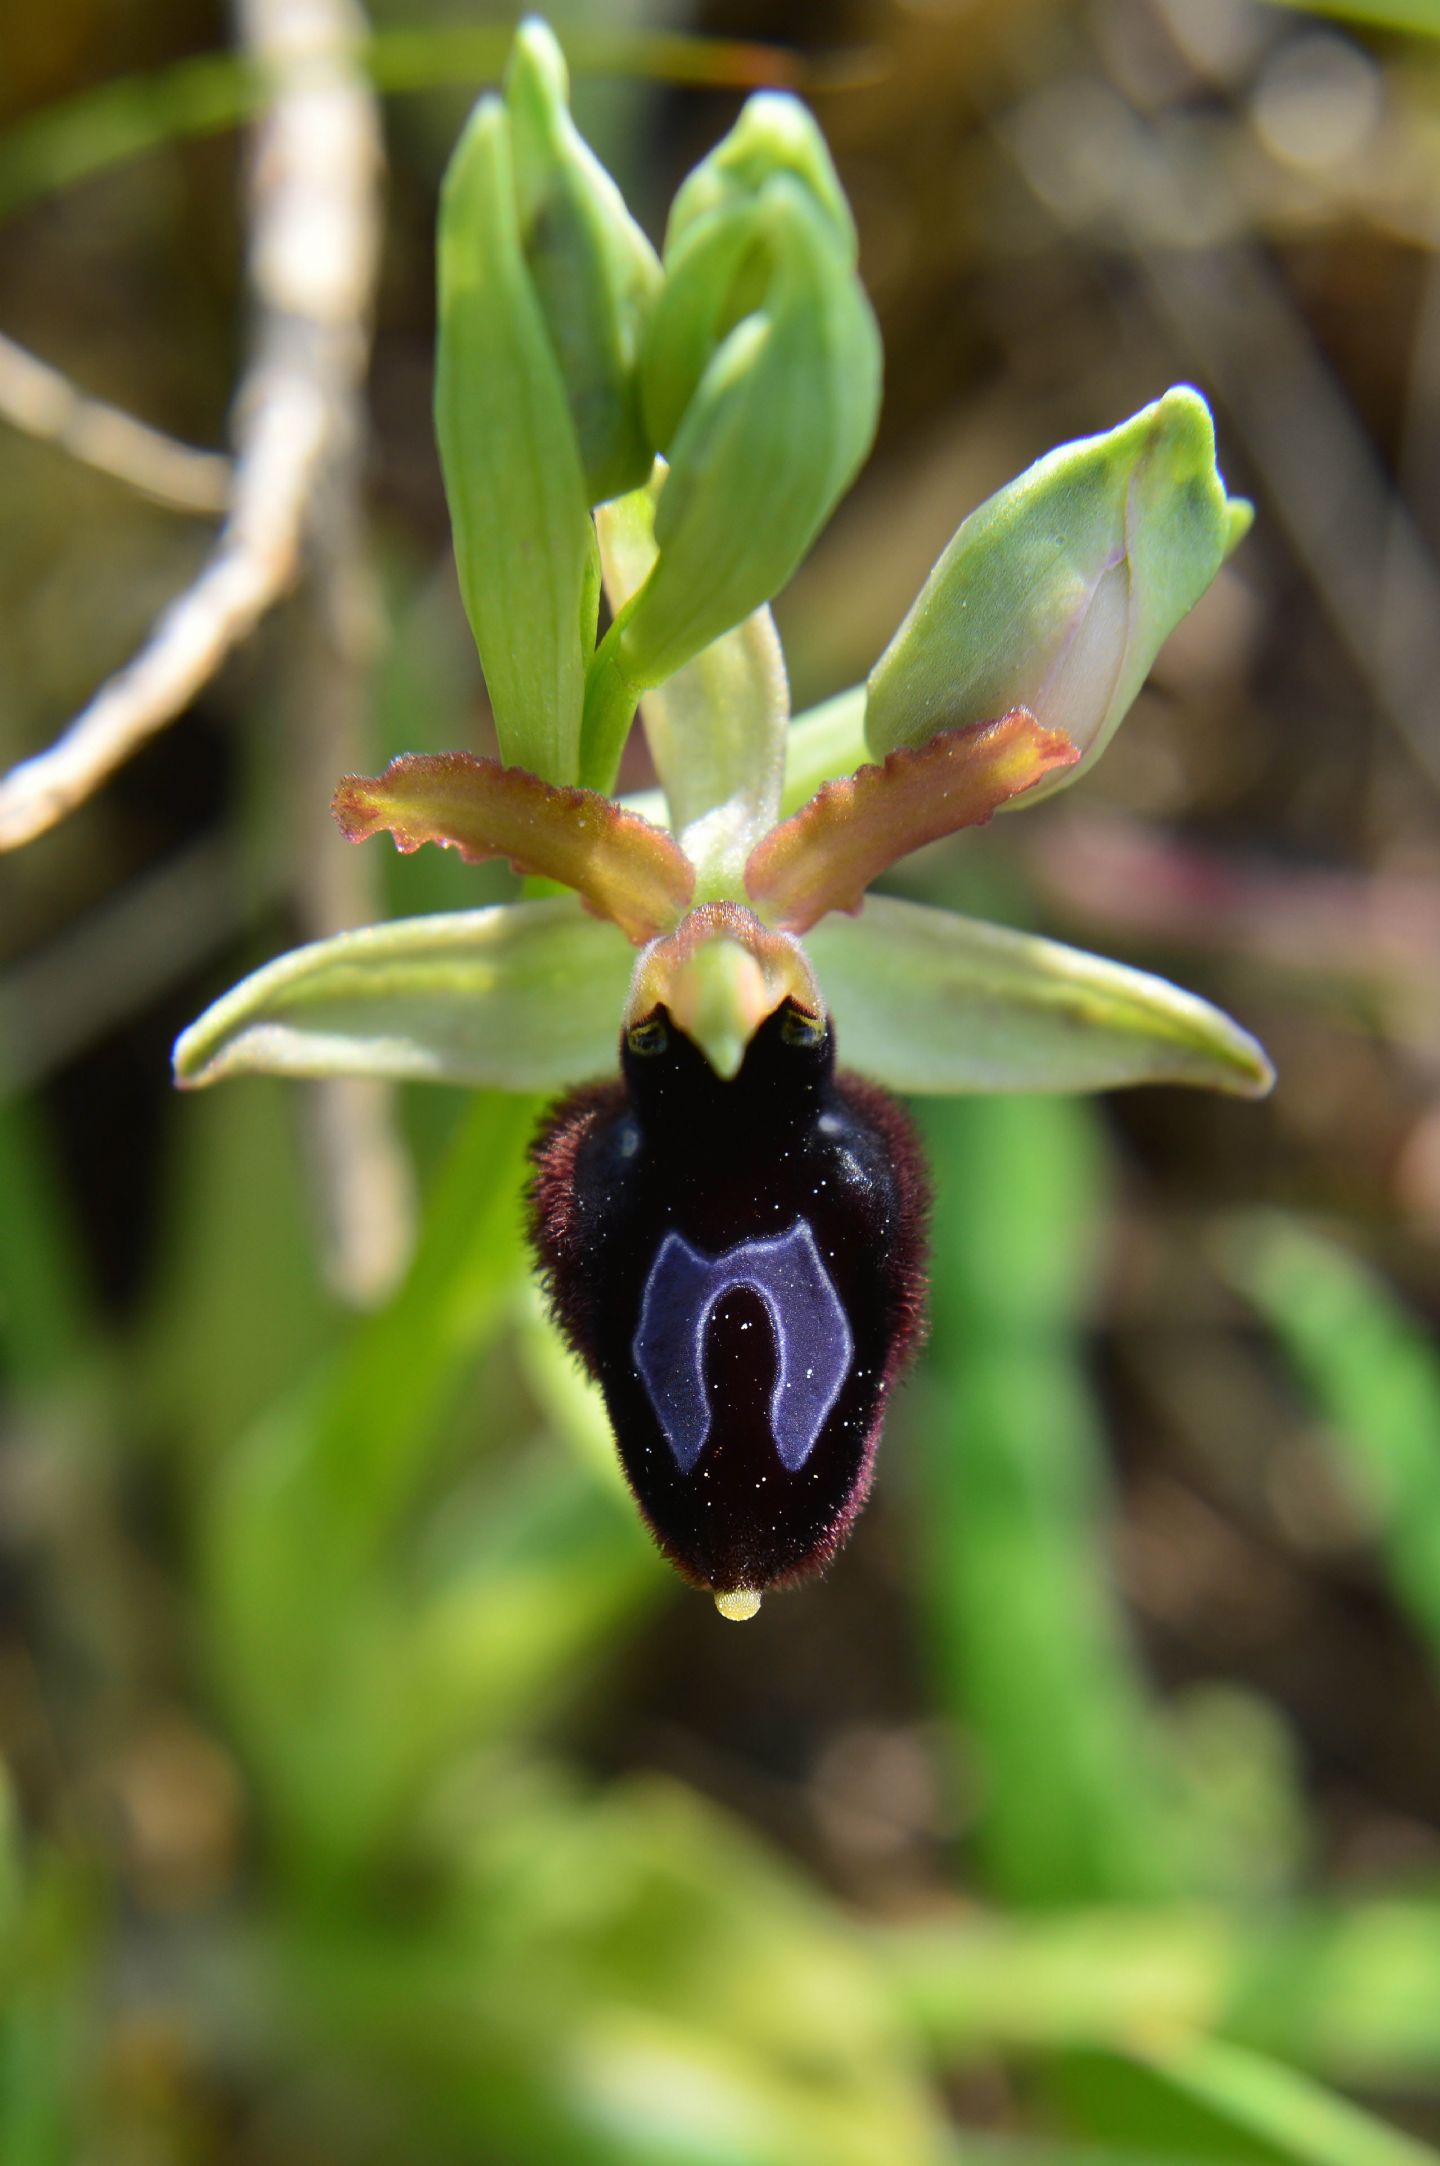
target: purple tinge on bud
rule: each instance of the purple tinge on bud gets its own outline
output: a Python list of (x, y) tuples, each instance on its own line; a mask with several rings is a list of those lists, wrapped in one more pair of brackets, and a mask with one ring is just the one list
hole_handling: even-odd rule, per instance
[(1214, 427), (1206, 402), (1193, 388), (1178, 385), (1113, 430), (1053, 449), (964, 520), (868, 680), (866, 740), (877, 755), (926, 744), (938, 731), (1025, 706), (1044, 727), (1062, 729), (1080, 750), (1080, 763), (1045, 775), (1024, 800), (1030, 804), (1070, 781), (1097, 758), (1134, 700), (1165, 638), (1205, 591), (1249, 521), (1250, 506), (1228, 496), (1215, 462)]
[(626, 1034), (623, 1081), (578, 1092), (550, 1111), (535, 1142), (530, 1227), (559, 1326), (603, 1389), (628, 1481), (659, 1544), (686, 1578), (723, 1596), (802, 1580), (830, 1562), (865, 1499), (890, 1388), (919, 1335), (923, 1309), (926, 1182), (917, 1138), (903, 1109), (875, 1086), (835, 1073), (831, 1030), (787, 998), (757, 1029), (735, 1078), (724, 1081), (662, 1006)]

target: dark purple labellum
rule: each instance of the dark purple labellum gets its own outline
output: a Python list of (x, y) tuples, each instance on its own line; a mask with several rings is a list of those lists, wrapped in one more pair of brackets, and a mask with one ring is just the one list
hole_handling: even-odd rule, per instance
[(791, 1582), (824, 1568), (867, 1496), (888, 1391), (921, 1329), (927, 1189), (917, 1140), (906, 1113), (878, 1087), (834, 1072), (833, 1036), (788, 1000), (756, 1032), (737, 1077), (724, 1082), (662, 1007), (626, 1035), (621, 1082), (578, 1090), (549, 1112), (533, 1147), (532, 1233), (559, 1326), (603, 1389), (629, 1484), (659, 1543), (686, 1577), (721, 1594)]

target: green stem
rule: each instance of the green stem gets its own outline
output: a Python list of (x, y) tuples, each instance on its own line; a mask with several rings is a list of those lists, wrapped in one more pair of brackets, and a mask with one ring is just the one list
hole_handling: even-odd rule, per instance
[(627, 613), (620, 613), (591, 660), (586, 676), (580, 746), (580, 779), (582, 786), (607, 794), (612, 791), (625, 744), (644, 687), (633, 682), (620, 662), (619, 641)]

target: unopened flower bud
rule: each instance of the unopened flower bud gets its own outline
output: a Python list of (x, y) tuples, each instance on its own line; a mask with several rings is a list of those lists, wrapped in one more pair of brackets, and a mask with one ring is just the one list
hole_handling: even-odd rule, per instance
[(638, 369), (641, 337), (662, 281), (655, 251), (630, 215), (617, 186), (578, 133), (568, 107), (568, 72), (559, 46), (547, 25), (533, 19), (520, 24), (504, 91), (514, 153), (516, 195), (523, 251), (563, 378), (592, 506), (633, 489), (648, 479), (653, 450), (642, 419)]
[(610, 180), (578, 135), (568, 114), (564, 61), (548, 29), (531, 21), (518, 33), (504, 99), (481, 99), (450, 163), (441, 203), (436, 417), (462, 592), (483, 664), (503, 757), (559, 785), (576, 779), (586, 670), (593, 651), (600, 581), (590, 507), (644, 479), (652, 462), (639, 399), (637, 349), (660, 276), (658, 263)]
[(664, 287), (646, 333), (641, 367), (648, 430), (670, 465), (654, 523), (659, 562), (619, 628), (618, 666), (641, 688), (661, 681), (775, 595), (785, 584), (862, 460), (873, 436), (881, 390), (878, 330), (857, 276), (853, 225), (822, 139), (808, 113), (791, 98), (771, 94), (751, 99), (732, 132), (681, 188), (667, 232)]
[(1098, 757), (1135, 698), (1165, 638), (1211, 584), (1226, 554), (1249, 526), (1250, 506), (1227, 495), (1216, 465), (1212, 417), (1197, 391), (1179, 386), (1110, 432), (1057, 448), (964, 520), (870, 677), (866, 715), (866, 738), (876, 755), (924, 744), (939, 731), (1028, 707), (1043, 727), (1065, 732), (1083, 757), (1025, 794), (1027, 803), (1071, 781)]

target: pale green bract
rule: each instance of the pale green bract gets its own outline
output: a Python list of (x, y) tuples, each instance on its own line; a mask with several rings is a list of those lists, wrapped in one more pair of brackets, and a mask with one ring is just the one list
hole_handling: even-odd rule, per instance
[[(791, 723), (784, 658), (769, 606), (865, 455), (879, 407), (879, 336), (857, 275), (854, 223), (818, 128), (795, 99), (760, 95), (678, 191), (661, 265), (569, 117), (564, 61), (548, 29), (530, 22), (519, 30), (503, 99), (482, 99), (454, 155), (441, 206), (438, 422), (462, 588), (487, 676), (503, 764), (541, 778), (517, 791), (500, 766), (459, 754), (403, 759), (383, 777), (351, 779), (336, 804), (355, 835), (388, 826), (406, 849), (431, 840), (567, 874), (645, 946), (567, 896), (398, 922), (326, 939), (267, 965), (215, 1004), (178, 1043), (177, 1078), (189, 1087), (248, 1072), (367, 1075), (529, 1091), (615, 1074), (621, 1029), (634, 1004), (665, 1000), (723, 1076), (733, 1074), (760, 1016), (786, 997), (829, 1010), (841, 1061), (894, 1088), (919, 1093), (1089, 1090), (1160, 1081), (1257, 1096), (1273, 1079), (1259, 1045), (1218, 1010), (1156, 977), (1040, 938), (883, 897), (841, 915), (885, 863), (996, 808), (1031, 804), (1100, 755), (1170, 630), (1206, 589), (1250, 517), (1219, 478), (1210, 413), (1197, 391), (1179, 386), (1114, 429), (1049, 453), (964, 521), (869, 679)], [(637, 704), (660, 787), (619, 811), (609, 794)], [(602, 567), (614, 623), (593, 650)]]

